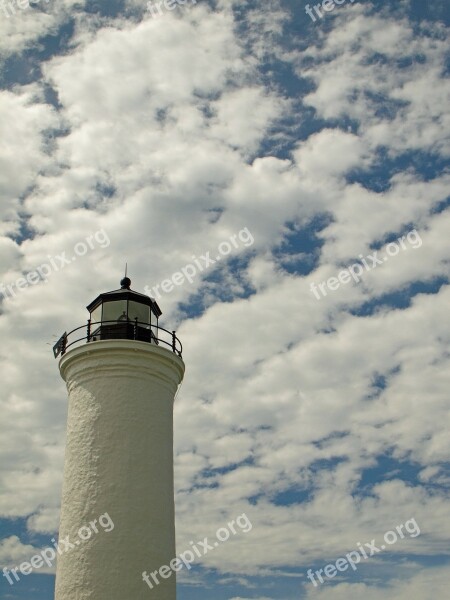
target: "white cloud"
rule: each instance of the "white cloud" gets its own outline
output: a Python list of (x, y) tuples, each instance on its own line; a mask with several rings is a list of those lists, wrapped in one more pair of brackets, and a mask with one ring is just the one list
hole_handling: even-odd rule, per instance
[(381, 590), (369, 584), (361, 583), (344, 583), (331, 587), (328, 586), (318, 589), (312, 587), (308, 591), (307, 599), (314, 598), (321, 600), (347, 600), (349, 597), (354, 598), (364, 598), (368, 600), (379, 600), (387, 596), (393, 600), (420, 600), (436, 598), (444, 598), (450, 581), (449, 573), (447, 568), (432, 568), (416, 574), (412, 572), (406, 577), (402, 572), (402, 578), (395, 579), (389, 583), (386, 587)]
[[(43, 82), (53, 85), (62, 107), (58, 111), (45, 104), (40, 82), (0, 93), (4, 116), (0, 146), (2, 209), (0, 280), (7, 283), (104, 227), (112, 246), (100, 249), (1, 305), (2, 373), (1, 516), (26, 518), (30, 531), (49, 532), (56, 530), (64, 445), (66, 395), (50, 346), (64, 329), (80, 325), (86, 317), (85, 305), (101, 291), (116, 287), (127, 259), (134, 288), (151, 287), (247, 226), (256, 243), (236, 253), (241, 259), (239, 275), (224, 262), (218, 283), (199, 278), (160, 299), (166, 324), (183, 320), (179, 302), (190, 303), (197, 293), (206, 306), (197, 317), (180, 322), (179, 335), (185, 345), (186, 379), (175, 404), (177, 525), (179, 547), (210, 534), (245, 510), (253, 524), (252, 532), (236, 537), (207, 557), (206, 566), (241, 575), (272, 574), (286, 567), (298, 569), (299, 577), (313, 563), (339, 557), (360, 540), (370, 540), (414, 515), (422, 529), (421, 537), (391, 547), (391, 560), (400, 565), (403, 551), (416, 558), (445, 553), (449, 531), (445, 464), (448, 460), (448, 285), (438, 293), (418, 295), (403, 311), (384, 308), (369, 316), (353, 316), (348, 310), (414, 283), (448, 275), (448, 212), (433, 213), (447, 196), (448, 174), (426, 177), (413, 169), (392, 173), (383, 192), (346, 178), (383, 165), (382, 146), (391, 158), (409, 148), (446, 155), (445, 85), (441, 78), (445, 43), (419, 31), (415, 39), (406, 20), (365, 15), (363, 5), (334, 13), (334, 26), (321, 45), (302, 52), (286, 51), (279, 31), (285, 15), (255, 9), (248, 15), (249, 37), (241, 36), (233, 18), (232, 1), (222, 1), (216, 14), (203, 5), (157, 20), (130, 21), (78, 18), (75, 41), (69, 51), (45, 62)], [(316, 87), (300, 99), (330, 121), (281, 157), (266, 151), (268, 142), (287, 139), (281, 120), (297, 118), (295, 106), (276, 86), (264, 86), (258, 68), (269, 54), (294, 63), (300, 75), (310, 77)], [(334, 275), (350, 260), (369, 253), (371, 245), (410, 228), (415, 223), (424, 243), (370, 272), (359, 286), (350, 284), (317, 302), (308, 286)], [(288, 222), (299, 232), (324, 212), (330, 221), (320, 234), (316, 268), (305, 277), (284, 271), (275, 255), (288, 241)], [(420, 471), (420, 483), (406, 483), (397, 471), (365, 494), (358, 490), (362, 474), (383, 454), (414, 463)], [(345, 582), (313, 592), (324, 598), (383, 597), (383, 562), (374, 558), (370, 583)], [(442, 570), (414, 574), (408, 566), (408, 579), (389, 581), (392, 598), (421, 598), (446, 580)], [(289, 490), (309, 500), (284, 506), (276, 497)], [(401, 69), (396, 62), (421, 51), (426, 58)], [(23, 226), (35, 234), (25, 241), (11, 239)], [(21, 48), (39, 37), (36, 31), (14, 45)], [(385, 389), (374, 390), (375, 377), (385, 376)], [(22, 558), (20, 541), (10, 538), (15, 553)], [(385, 59), (367, 64), (374, 52), (384, 53)], [(332, 120), (349, 116), (350, 126)], [(404, 103), (389, 113), (392, 100)], [(244, 284), (250, 288), (250, 297), (242, 298)], [(225, 290), (233, 301), (221, 301)], [(429, 97), (427, 87), (440, 90)]]
[[(40, 553), (42, 549), (41, 549), (29, 544), (22, 544), (17, 536), (11, 536), (0, 541), (0, 564), (4, 565), (10, 569), (19, 567), (24, 562), (29, 563), (30, 559)], [(35, 573), (42, 574), (54, 573), (55, 569), (44, 564), (40, 569), (34, 571)], [(8, 574), (13, 583), (12, 585), (19, 584), (23, 576), (20, 572), (17, 575), (20, 581), (17, 581), (14, 575), (8, 572)]]
[(36, 46), (42, 38), (50, 34), (55, 34), (62, 25), (66, 24), (71, 17), (76, 17), (79, 11), (85, 5), (85, 0), (59, 0), (55, 2), (51, 0), (42, 0), (34, 6), (22, 8), (16, 1), (2, 2), (0, 6), (0, 63), (17, 53), (21, 53)]

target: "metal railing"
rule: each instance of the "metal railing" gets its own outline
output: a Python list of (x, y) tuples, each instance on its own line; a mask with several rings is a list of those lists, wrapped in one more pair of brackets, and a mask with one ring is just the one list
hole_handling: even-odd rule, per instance
[[(126, 339), (141, 341), (158, 345), (162, 344), (169, 347), (173, 352), (181, 358), (182, 356), (182, 346), (181, 342), (177, 337), (175, 331), (170, 331), (163, 328), (158, 325), (151, 325), (147, 323), (139, 322), (137, 318), (133, 321), (128, 320), (122, 321), (117, 320), (94, 322), (88, 320), (86, 325), (81, 326), (69, 332), (65, 332), (54, 346), (53, 349), (55, 359), (60, 355), (64, 355), (69, 348), (84, 341), (87, 343), (103, 340)], [(78, 337), (78, 332), (86, 334)]]

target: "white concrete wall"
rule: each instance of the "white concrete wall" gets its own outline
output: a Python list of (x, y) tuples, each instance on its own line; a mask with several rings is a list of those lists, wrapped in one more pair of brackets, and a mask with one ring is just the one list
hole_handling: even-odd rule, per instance
[(69, 536), (72, 543), (78, 539), (78, 529), (107, 512), (115, 525), (109, 534), (96, 524), (100, 532), (58, 557), (55, 600), (176, 600), (175, 573), (152, 590), (142, 580), (142, 571), (151, 572), (170, 562), (175, 555), (173, 468), (173, 399), (184, 372), (184, 362), (170, 351), (148, 343), (124, 340), (93, 342), (69, 351), (60, 361), (60, 371), (67, 384), (69, 399), (66, 449), (59, 539)]

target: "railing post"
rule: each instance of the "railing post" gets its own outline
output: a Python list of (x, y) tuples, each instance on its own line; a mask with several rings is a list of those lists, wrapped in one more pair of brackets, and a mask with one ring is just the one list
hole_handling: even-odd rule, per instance
[(91, 320), (90, 318), (87, 322), (87, 342), (90, 342), (91, 332)]
[(134, 330), (134, 340), (138, 339), (137, 338), (138, 322), (138, 317), (135, 317)]
[(172, 349), (175, 354), (176, 352), (176, 332), (174, 331), (172, 331)]

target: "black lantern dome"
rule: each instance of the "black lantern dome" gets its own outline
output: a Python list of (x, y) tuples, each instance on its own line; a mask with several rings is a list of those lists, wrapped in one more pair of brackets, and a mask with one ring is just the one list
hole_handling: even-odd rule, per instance
[(131, 290), (131, 280), (127, 276), (121, 280), (121, 288), (110, 292), (100, 294), (96, 299), (87, 306), (90, 316), (92, 336), (92, 340), (117, 339), (132, 339), (157, 342), (155, 337), (152, 333), (152, 325), (158, 327), (158, 320), (162, 313), (156, 301), (148, 296)]

